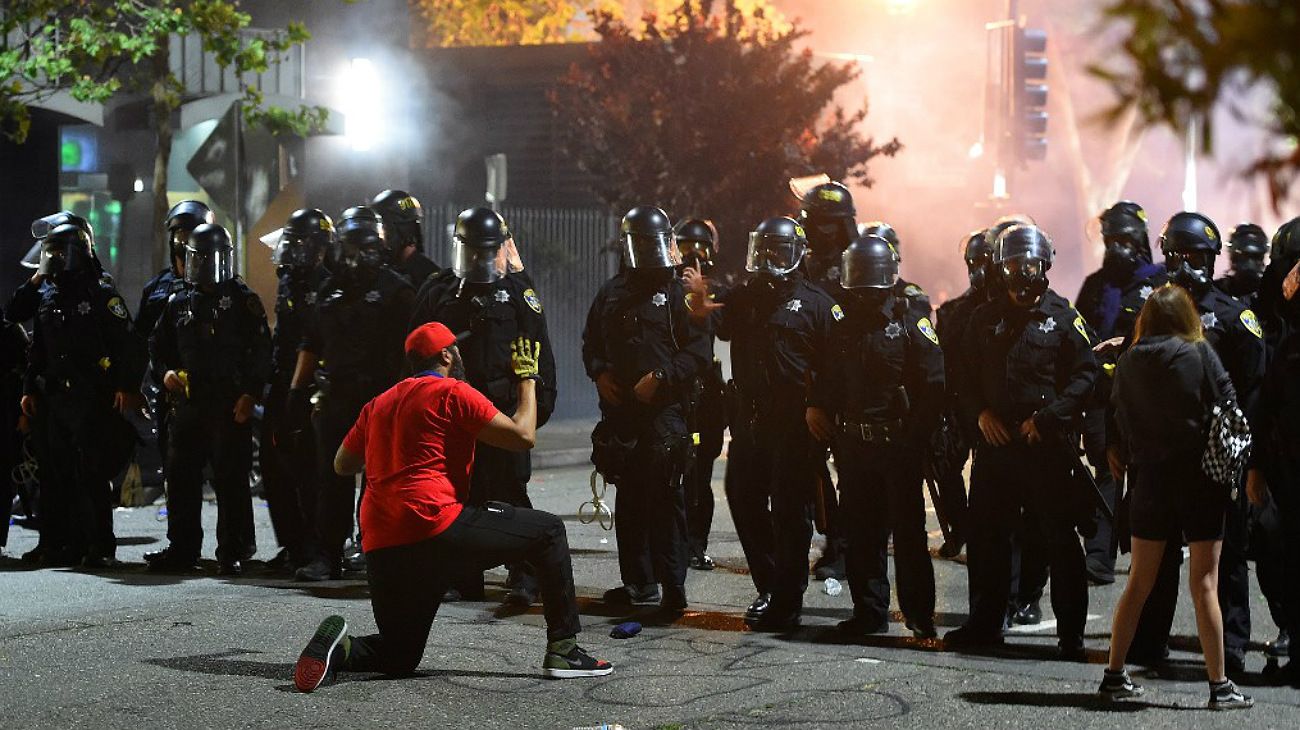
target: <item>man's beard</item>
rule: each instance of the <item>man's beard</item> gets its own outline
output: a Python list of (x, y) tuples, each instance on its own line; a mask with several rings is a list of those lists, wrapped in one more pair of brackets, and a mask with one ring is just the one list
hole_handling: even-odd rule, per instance
[(466, 373), (463, 360), (458, 351), (452, 350), (452, 362), (450, 363), (448, 373), (449, 377), (462, 381), (466, 379)]

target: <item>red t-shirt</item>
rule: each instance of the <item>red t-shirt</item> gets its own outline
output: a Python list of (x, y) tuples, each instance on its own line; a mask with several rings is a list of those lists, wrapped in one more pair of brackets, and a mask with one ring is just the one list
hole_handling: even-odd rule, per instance
[(477, 434), (499, 412), (490, 401), (465, 382), (428, 375), (405, 379), (366, 404), (342, 445), (350, 452), (364, 454), (367, 483), (359, 514), (364, 552), (426, 540), (445, 530), (459, 515), (468, 496)]

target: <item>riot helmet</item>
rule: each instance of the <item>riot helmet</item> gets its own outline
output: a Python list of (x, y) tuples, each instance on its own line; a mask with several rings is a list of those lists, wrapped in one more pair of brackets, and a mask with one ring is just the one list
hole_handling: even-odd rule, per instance
[(468, 283), (492, 283), (504, 277), (510, 270), (505, 244), (512, 239), (512, 235), (503, 217), (489, 208), (479, 207), (465, 210), (458, 215), (453, 234), (453, 273)]
[(65, 224), (73, 225), (84, 232), (89, 238), (92, 258), (94, 258), (94, 232), (92, 227), (86, 219), (69, 211), (64, 210), (32, 221), (31, 228), (32, 237), (36, 240), (20, 262), (23, 267), (39, 271), (41, 266), (43, 241), (56, 228)]
[(343, 219), (337, 227), (330, 251), (329, 260), (330, 270), (337, 274), (373, 273), (382, 265), (385, 246), (383, 228), (371, 220), (362, 216)]
[(184, 261), (187, 255), (187, 241), (193, 230), (200, 225), (215, 223), (215, 215), (207, 205), (197, 200), (186, 200), (178, 203), (170, 209), (164, 222), (164, 226), (168, 233), (170, 251), (173, 261)]
[(682, 256), (676, 245), (672, 225), (668, 216), (662, 209), (651, 206), (638, 206), (631, 209), (622, 219), (620, 230), (625, 262), (630, 269), (672, 268), (682, 264)]
[(91, 239), (85, 230), (71, 223), (62, 223), (51, 230), (42, 238), (39, 261), (38, 274), (58, 280), (64, 273), (71, 274), (94, 269), (94, 262), (91, 246)]
[(1142, 264), (1152, 262), (1147, 222), (1147, 215), (1141, 206), (1131, 201), (1119, 201), (1101, 213), (1099, 219), (1105, 252), (1103, 259), (1103, 271), (1113, 280), (1123, 283), (1133, 276)]
[(889, 290), (898, 282), (899, 262), (894, 247), (885, 237), (875, 234), (866, 234), (854, 241), (842, 254), (840, 272), (840, 285), (846, 289), (868, 289)]
[(679, 222), (675, 228), (675, 239), (684, 264), (698, 268), (701, 272), (707, 274), (711, 272), (714, 266), (718, 243), (717, 230), (711, 220), (698, 218), (688, 218)]
[(1231, 277), (1243, 287), (1252, 291), (1258, 288), (1266, 266), (1265, 260), (1269, 249), (1269, 239), (1261, 227), (1253, 223), (1238, 224), (1231, 233), (1228, 240), (1231, 266)]
[(307, 272), (318, 266), (331, 244), (335, 231), (332, 219), (320, 209), (298, 209), (290, 215), (281, 231), (273, 255), (275, 263), (298, 271)]
[(403, 248), (409, 245), (421, 246), (423, 242), (421, 227), (423, 216), (422, 207), (418, 199), (403, 190), (387, 189), (376, 195), (370, 202), (370, 206), (380, 217), (385, 228), (384, 234), (387, 246), (397, 249)]
[(336, 234), (345, 221), (356, 221), (378, 231), (382, 226), (381, 218), (377, 212), (371, 207), (364, 205), (356, 205), (348, 208), (342, 211), (336, 224)]
[(846, 186), (839, 182), (827, 182), (816, 185), (807, 191), (801, 201), (801, 209), (798, 220), (805, 229), (808, 246), (817, 252), (829, 255), (841, 252), (859, 235), (854, 221), (856, 212), (851, 193)]
[(993, 248), (993, 262), (1014, 303), (1021, 306), (1029, 306), (1037, 302), (1048, 288), (1048, 274), (1054, 259), (1054, 248), (1050, 237), (1041, 229), (1034, 225), (1021, 224), (1005, 229), (999, 234)]
[(210, 223), (203, 223), (189, 231), (185, 246), (185, 281), (196, 286), (209, 286), (235, 279), (233, 243), (228, 231), (222, 226)]
[(975, 290), (982, 290), (990, 280), (990, 273), (992, 265), (992, 249), (987, 240), (984, 229), (970, 232), (961, 244), (961, 252), (967, 271), (970, 287)]
[(895, 229), (888, 223), (881, 221), (875, 221), (864, 224), (860, 229), (859, 237), (871, 235), (877, 236), (885, 240), (893, 250), (895, 256), (901, 263), (901, 243), (898, 235)]
[(995, 249), (999, 236), (1005, 231), (1013, 227), (1020, 225), (1024, 225), (1031, 226), (1036, 225), (1033, 219), (1029, 215), (1016, 213), (998, 218), (989, 228), (985, 229), (986, 242), (991, 252)]
[(761, 222), (750, 235), (746, 263), (746, 270), (752, 273), (764, 274), (779, 278), (786, 277), (798, 267), (807, 251), (808, 243), (805, 230), (799, 222), (789, 217), (772, 217)]
[(1300, 217), (1296, 217), (1280, 226), (1272, 238), (1270, 250), (1270, 259), (1273, 264), (1282, 268), (1284, 272), (1289, 272), (1300, 259)]
[(1198, 295), (1211, 285), (1213, 277), (1215, 261), (1222, 247), (1222, 240), (1216, 225), (1207, 217), (1199, 213), (1183, 211), (1176, 214), (1166, 223), (1160, 237), (1160, 247), (1165, 259), (1165, 266), (1171, 281)]

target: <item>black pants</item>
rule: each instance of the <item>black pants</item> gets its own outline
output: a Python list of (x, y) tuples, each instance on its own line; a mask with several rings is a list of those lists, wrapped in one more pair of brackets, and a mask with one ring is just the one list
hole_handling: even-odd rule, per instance
[(315, 521), (311, 532), (313, 551), (316, 556), (330, 562), (341, 560), (345, 541), (353, 534), (355, 508), (357, 499), (356, 479), (353, 475), (341, 476), (336, 474), (333, 467), (335, 454), (367, 401), (331, 392), (316, 408), (312, 418), (317, 466), (315, 499), (307, 499), (308, 503), (315, 502)]
[(617, 485), (615, 530), (618, 543), (620, 573), (624, 585), (643, 586), (653, 583), (676, 587), (684, 586), (687, 567), (687, 523), (683, 477), (687, 459), (685, 435), (645, 435), (638, 441), (626, 474)]
[[(527, 483), (531, 475), (531, 461), (529, 452), (514, 452), (479, 443), (476, 448), (471, 477), (469, 505), (481, 507), (489, 502), (500, 502), (519, 508), (531, 509), (532, 505), (527, 493)], [(512, 582), (511, 587), (523, 589), (533, 593), (537, 592), (537, 582), (532, 566), (525, 561), (512, 561), (507, 564)], [(465, 575), (455, 581), (455, 585), (464, 595), (477, 595), (482, 593), (483, 579), (483, 570), (467, 570)]]
[(444, 592), (466, 562), (483, 570), (525, 559), (535, 567), (544, 606), (548, 640), (554, 641), (574, 636), (581, 631), (566, 533), (562, 519), (548, 513), (491, 502), (483, 508), (466, 506), (459, 517), (442, 534), (418, 543), (369, 551), (366, 555), (372, 608), (379, 633), (352, 639), (350, 656), (344, 670), (410, 675), (418, 666)]
[(167, 477), (168, 538), (170, 547), (182, 556), (197, 558), (201, 553), (203, 534), (201, 523), (202, 493), (204, 467), (211, 466), (218, 507), (216, 557), (225, 561), (249, 559), (256, 551), (250, 481), (252, 450), (252, 423), (235, 423), (233, 413), (236, 396), (212, 396), (192, 399), (176, 404), (169, 416), (170, 434), (168, 438)]
[(940, 475), (937, 481), (940, 504), (935, 506), (941, 509), (950, 529), (959, 541), (965, 541), (965, 519), (968, 508), (966, 485), (963, 476), (963, 470), (969, 457), (969, 450), (964, 450), (954, 460), (953, 466)]
[(1048, 551), (1041, 538), (1041, 531), (1031, 524), (1032, 513), (1025, 513), (1013, 537), (1012, 556), (1012, 580), (1011, 587), (1012, 603), (1008, 609), (1013, 611), (1041, 600), (1049, 578), (1049, 563), (1047, 557)]
[(685, 485), (688, 549), (693, 557), (701, 558), (707, 554), (708, 541), (715, 508), (715, 501), (712, 489), (712, 476), (714, 463), (721, 453), (725, 428), (724, 403), (704, 398), (699, 407), (699, 444), (684, 481)]
[(856, 615), (878, 622), (887, 621), (890, 602), (890, 588), (887, 564), (889, 537), (893, 535), (895, 573), (900, 607), (907, 619), (924, 624), (932, 623), (935, 604), (935, 578), (927, 544), (926, 517), (919, 455), (900, 445), (869, 444), (852, 435), (842, 435), (837, 441), (841, 509), (847, 536), (846, 571)]
[(1278, 454), (1273, 472), (1269, 476), (1270, 488), (1279, 511), (1284, 541), (1279, 561), (1283, 590), (1280, 602), (1284, 615), (1284, 625), (1293, 637), (1300, 637), (1300, 453)]
[[(1254, 561), (1257, 581), (1266, 600), (1270, 616), (1278, 628), (1285, 628), (1287, 624), (1287, 612), (1284, 605), (1286, 590), (1286, 535), (1280, 511), (1274, 499), (1262, 507), (1250, 507), (1249, 557)], [(1275, 483), (1270, 475), (1270, 485)]]
[(1065, 642), (1082, 638), (1087, 608), (1087, 587), (1083, 549), (1073, 525), (1070, 496), (1062, 493), (1068, 469), (1047, 446), (1030, 446), (1020, 442), (1004, 447), (982, 446), (976, 449), (971, 482), (968, 542), (967, 546), (971, 611), (968, 625), (979, 632), (1000, 633), (1004, 625), (1012, 583), (1012, 535), (1020, 521), (1036, 530), (1034, 540), (1041, 547), (1051, 574), (1051, 604), (1058, 623), (1058, 636)]
[(801, 611), (803, 594), (808, 583), (815, 473), (811, 442), (801, 412), (772, 413), (760, 423), (734, 423), (725, 479), (726, 497), (757, 592), (772, 594), (772, 611), (790, 613)]
[(79, 393), (52, 393), (38, 398), (36, 417), (33, 421), (33, 445), (36, 450), (40, 481), (39, 512), (41, 529), (40, 544), (47, 550), (67, 550), (78, 555), (111, 558), (115, 556), (116, 542), (113, 530), (111, 476), (107, 464), (119, 461), (104, 451), (113, 447), (107, 441), (114, 416), (110, 400), (105, 397), (92, 397)]
[(307, 558), (305, 526), (315, 518), (308, 519), (301, 494), (308, 491), (315, 492), (313, 485), (316, 470), (314, 445), (311, 441), (310, 423), (288, 424), (284, 407), (288, 383), (281, 381), (270, 389), (261, 425), (259, 444), (259, 462), (267, 507), (277, 544), (288, 551), (294, 561), (299, 562)]
[[(1117, 486), (1110, 472), (1106, 455), (1104, 410), (1099, 409), (1095, 412), (1089, 411), (1085, 418), (1083, 445), (1089, 464), (1093, 469), (1097, 487), (1115, 515), (1118, 501)], [(1118, 540), (1115, 521), (1099, 509), (1093, 514), (1097, 532), (1093, 537), (1085, 539), (1086, 565), (1090, 571), (1101, 576), (1113, 576), (1118, 550)]]
[[(1249, 606), (1249, 570), (1245, 554), (1248, 528), (1244, 497), (1229, 509), (1224, 526), (1224, 535), (1219, 564), (1218, 596), (1223, 620), (1224, 646), (1227, 653), (1244, 654), (1249, 644), (1251, 625)], [(1183, 543), (1177, 540), (1169, 540), (1151, 593), (1143, 609), (1129, 654), (1142, 659), (1160, 659), (1167, 647), (1177, 606)]]

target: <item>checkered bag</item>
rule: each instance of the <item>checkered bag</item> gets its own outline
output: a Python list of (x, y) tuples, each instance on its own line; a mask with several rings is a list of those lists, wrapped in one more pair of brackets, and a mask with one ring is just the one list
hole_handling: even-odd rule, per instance
[(1209, 396), (1206, 400), (1207, 443), (1201, 462), (1202, 471), (1210, 479), (1235, 493), (1252, 444), (1252, 436), (1249, 424), (1243, 412), (1234, 400), (1224, 397), (1206, 362), (1206, 352), (1201, 352), (1204, 377), (1203, 391)]

